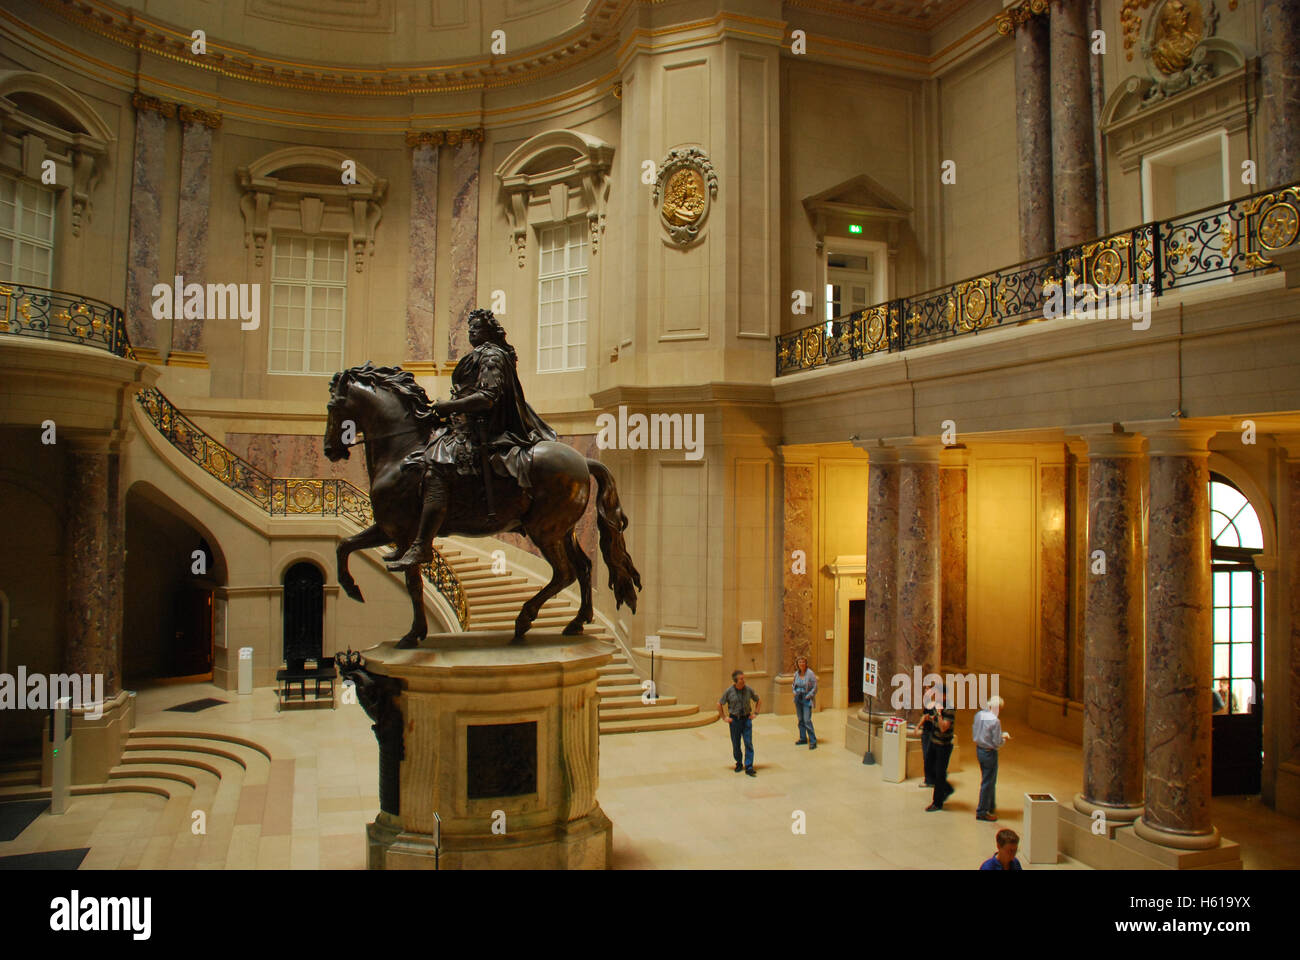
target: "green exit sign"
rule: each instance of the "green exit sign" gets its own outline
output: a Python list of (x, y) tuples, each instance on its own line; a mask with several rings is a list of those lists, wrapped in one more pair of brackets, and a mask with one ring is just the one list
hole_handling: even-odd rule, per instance
[(861, 234), (863, 230), (862, 225), (858, 224), (850, 224), (848, 229), (851, 234)]

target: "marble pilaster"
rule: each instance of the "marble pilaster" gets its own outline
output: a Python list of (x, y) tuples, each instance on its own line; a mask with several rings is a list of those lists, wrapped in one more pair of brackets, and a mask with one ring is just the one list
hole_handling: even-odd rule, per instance
[(939, 474), (940, 546), (940, 582), (941, 628), (940, 663), (965, 667), (967, 655), (967, 556), (968, 534), (968, 451), (964, 449), (944, 450)]
[(1296, 64), (1300, 62), (1300, 5), (1291, 0), (1260, 0), (1260, 60), (1264, 125), (1262, 131), (1264, 168), (1259, 179), (1259, 188), (1284, 184), (1300, 179), (1300, 85), (1296, 80)]
[(1087, 3), (1083, 0), (1052, 0), (1050, 7), (1050, 60), (1053, 211), (1055, 219), (1054, 246), (1059, 249), (1093, 238), (1097, 233), (1095, 168), (1089, 38), (1087, 27)]
[(111, 513), (116, 511), (116, 504), (110, 503), (110, 495), (116, 486), (111, 477), (113, 463), (109, 453), (107, 437), (71, 437), (67, 461), (68, 477), (65, 527), (66, 585), (66, 647), (64, 665), (68, 673), (103, 675), (105, 696), (115, 693), (119, 686), (120, 651), (113, 648), (113, 632), (110, 625), (112, 610), (115, 604), (113, 579), (115, 558), (109, 553), (112, 528)]
[(439, 148), (432, 144), (417, 144), (411, 151), (411, 193), (407, 298), (406, 307), (406, 360), (421, 362), (433, 362), (435, 276), (437, 264), (436, 246)]
[(1040, 599), (1039, 658), (1037, 684), (1039, 689), (1055, 696), (1067, 696), (1068, 632), (1067, 616), (1069, 583), (1067, 574), (1066, 523), (1066, 469), (1064, 463), (1042, 463), (1039, 469), (1039, 531)]
[(1290, 605), (1290, 635), (1287, 639), (1289, 695), (1284, 713), (1290, 734), (1290, 757), (1293, 764), (1300, 765), (1300, 437), (1289, 446), (1288, 456), (1283, 466), (1285, 489), (1287, 529), (1282, 532), (1289, 556), (1288, 587)]
[(1084, 684), (1084, 646), (1088, 580), (1088, 549), (1089, 527), (1088, 496), (1089, 470), (1086, 444), (1081, 441), (1070, 441), (1067, 445), (1066, 469), (1067, 473), (1067, 511), (1066, 520), (1068, 533), (1070, 606), (1068, 625), (1069, 642), (1068, 698), (1082, 703)]
[(898, 631), (897, 658), (900, 671), (910, 671), (919, 664), (925, 674), (939, 668), (939, 589), (940, 575), (939, 478), (939, 447), (935, 444), (918, 441), (900, 448), (898, 512), (897, 609)]
[[(184, 284), (207, 282), (206, 274), (211, 190), (212, 128), (200, 119), (183, 119), (175, 267), (175, 273), (183, 278)], [(179, 316), (172, 321), (172, 350), (188, 353), (203, 353), (205, 318)]]
[(891, 691), (890, 680), (898, 671), (895, 649), (897, 622), (897, 549), (899, 526), (899, 466), (897, 449), (882, 446), (870, 448), (868, 471), (868, 503), (865, 572), (865, 619), (864, 656), (878, 662), (878, 700), (888, 703)]
[(159, 334), (152, 313), (152, 287), (160, 281), (160, 230), (165, 147), (165, 118), (176, 114), (174, 106), (137, 94), (132, 101), (136, 108), (127, 266), (128, 270), (125, 317), (129, 340), (134, 348), (156, 358), (159, 347)]
[[(799, 655), (811, 656), (814, 621), (814, 572), (807, 567), (814, 552), (816, 512), (816, 475), (814, 465), (805, 463), (785, 463), (784, 468), (783, 562), (783, 642), (781, 655), (782, 671), (786, 675), (793, 671), (795, 657)], [(801, 551), (803, 560), (802, 574), (794, 570), (796, 551)]]
[[(1102, 808), (1109, 820), (1133, 820), (1141, 813), (1143, 792), (1143, 610), (1141, 436), (1111, 433), (1087, 437), (1087, 562), (1084, 655), (1083, 789), (1075, 799), (1075, 807), (1085, 814)], [(1104, 561), (1104, 573), (1096, 566)]]
[(1053, 249), (1054, 232), (1053, 219), (1051, 97), (1051, 69), (1049, 53), (1049, 28), (1047, 16), (1033, 14), (1032, 8), (1027, 18), (1015, 26), (1015, 63), (1020, 243), (1022, 260), (1049, 254)]
[(469, 345), (466, 325), (470, 311), (475, 308), (477, 297), (477, 258), (478, 237), (480, 144), (476, 138), (466, 138), (455, 148), (453, 167), (452, 234), (451, 238), (449, 316), (449, 359), (456, 359), (468, 352)]
[(1134, 830), (1145, 840), (1181, 849), (1205, 849), (1219, 845), (1219, 837), (1210, 817), (1211, 782), (1212, 592), (1210, 557), (1207, 445), (1211, 430), (1188, 427), (1150, 434), (1149, 455), (1149, 500), (1146, 590), (1145, 809)]

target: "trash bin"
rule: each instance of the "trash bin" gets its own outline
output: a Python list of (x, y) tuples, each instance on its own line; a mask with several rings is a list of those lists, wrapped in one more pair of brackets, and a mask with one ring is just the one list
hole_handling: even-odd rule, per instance
[(883, 720), (881, 734), (881, 758), (882, 778), (887, 782), (900, 783), (906, 781), (907, 739), (907, 724), (905, 718), (891, 717)]
[(238, 680), (238, 694), (243, 695), (250, 695), (253, 691), (253, 647), (242, 647), (239, 651)]
[(1024, 796), (1023, 836), (1019, 852), (1030, 864), (1055, 864), (1058, 860), (1058, 803), (1053, 795), (1042, 793), (1026, 794)]

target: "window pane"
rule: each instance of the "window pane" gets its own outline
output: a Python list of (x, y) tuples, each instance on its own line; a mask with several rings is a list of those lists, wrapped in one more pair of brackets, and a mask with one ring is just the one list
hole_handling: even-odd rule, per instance
[(1214, 648), (1214, 657), (1213, 672), (1215, 677), (1223, 677), (1228, 675), (1230, 663), (1229, 660), (1229, 652), (1230, 648), (1228, 644), (1215, 643)]

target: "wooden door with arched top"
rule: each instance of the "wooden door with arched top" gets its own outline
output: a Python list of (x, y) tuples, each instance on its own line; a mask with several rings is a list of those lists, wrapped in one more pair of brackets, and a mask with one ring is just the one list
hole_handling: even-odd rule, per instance
[(283, 585), (283, 636), (284, 662), (292, 668), (296, 664), (300, 666), (303, 660), (321, 658), (323, 645), (324, 576), (318, 567), (308, 562), (299, 562), (290, 567), (285, 573)]
[(1208, 693), (1212, 707), (1212, 794), (1217, 795), (1260, 794), (1262, 766), (1263, 669), (1263, 574), (1254, 566), (1254, 557), (1263, 551), (1262, 531), (1258, 516), (1244, 494), (1225, 477), (1212, 472), (1210, 486), (1213, 619), (1213, 687)]

